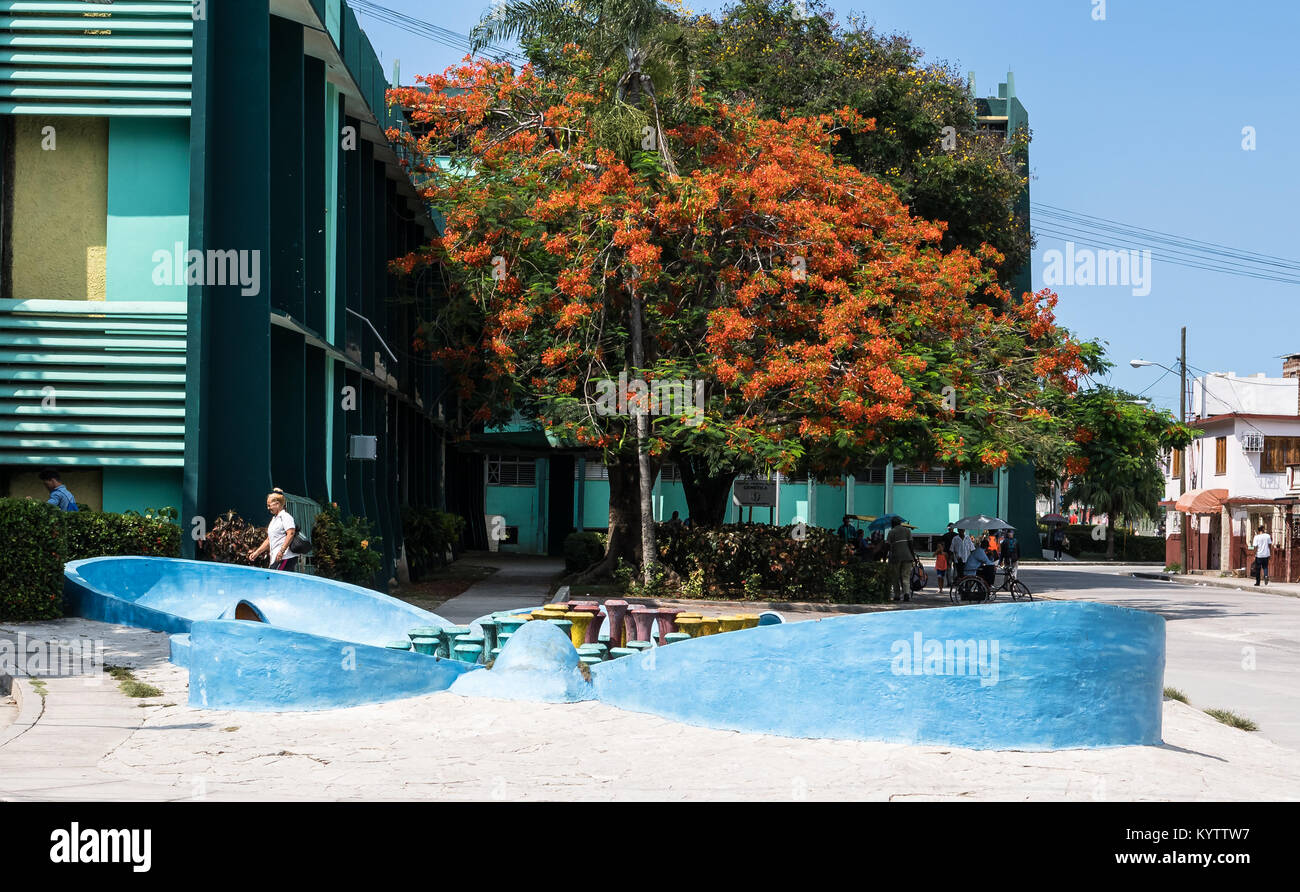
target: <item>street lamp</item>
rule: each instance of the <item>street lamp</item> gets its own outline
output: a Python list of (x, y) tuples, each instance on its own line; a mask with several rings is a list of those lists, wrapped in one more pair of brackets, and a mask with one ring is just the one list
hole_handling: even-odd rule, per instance
[[(1187, 419), (1186, 397), (1187, 391), (1186, 382), (1187, 372), (1186, 349), (1186, 326), (1181, 328), (1181, 348), (1177, 371), (1180, 376), (1180, 423), (1185, 423)], [(1181, 542), (1182, 564), (1182, 573), (1189, 573), (1189, 526), (1187, 512), (1181, 512), (1182, 530)], [(1187, 492), (1187, 458), (1184, 454), (1180, 459), (1180, 496)], [(1132, 359), (1129, 364), (1132, 368), (1136, 369), (1155, 365), (1171, 373), (1175, 370), (1151, 361), (1140, 359)]]

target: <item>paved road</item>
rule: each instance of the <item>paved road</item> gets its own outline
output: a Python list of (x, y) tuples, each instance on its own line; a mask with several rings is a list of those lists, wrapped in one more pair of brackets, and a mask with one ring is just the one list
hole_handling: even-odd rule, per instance
[(1156, 612), (1167, 619), (1166, 685), (1181, 689), (1199, 708), (1225, 708), (1256, 721), (1262, 735), (1281, 745), (1300, 750), (1300, 599), (1261, 592), (1248, 592), (1211, 585), (1195, 586), (1131, 577), (1132, 567), (1052, 567), (1022, 568), (1021, 575), (1034, 592), (1061, 599), (1092, 600)]

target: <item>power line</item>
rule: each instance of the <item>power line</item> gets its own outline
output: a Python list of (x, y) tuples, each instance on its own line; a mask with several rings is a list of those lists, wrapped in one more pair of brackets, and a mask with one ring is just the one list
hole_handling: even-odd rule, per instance
[[(452, 49), (472, 52), (472, 39), (468, 36), (365, 0), (347, 0), (348, 4), (359, 14), (390, 24), (406, 33), (421, 37)], [(477, 54), (498, 60), (522, 63), (529, 61), (524, 55), (499, 46), (485, 45)]]

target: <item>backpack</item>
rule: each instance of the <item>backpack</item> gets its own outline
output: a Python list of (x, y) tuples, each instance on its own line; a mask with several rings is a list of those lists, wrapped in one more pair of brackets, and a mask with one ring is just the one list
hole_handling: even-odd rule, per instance
[(928, 583), (928, 576), (921, 562), (917, 561), (914, 566), (911, 578), (911, 587), (912, 591), (918, 591), (924, 589)]

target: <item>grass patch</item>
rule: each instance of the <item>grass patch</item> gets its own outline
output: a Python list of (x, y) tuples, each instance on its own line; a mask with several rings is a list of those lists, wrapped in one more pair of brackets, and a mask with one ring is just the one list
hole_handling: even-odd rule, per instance
[(1258, 725), (1251, 720), (1238, 715), (1228, 710), (1218, 709), (1206, 709), (1205, 713), (1224, 724), (1245, 731), (1253, 732), (1258, 730)]
[(47, 683), (42, 679), (36, 678), (38, 679), (29, 679), (29, 683), (33, 690), (44, 700), (47, 695)]
[(163, 692), (158, 687), (139, 681), (135, 676), (130, 668), (117, 666), (105, 666), (105, 672), (118, 682), (119, 689), (128, 697), (139, 698), (147, 698), (161, 696)]
[(1185, 693), (1176, 688), (1170, 687), (1165, 687), (1163, 693), (1164, 698), (1169, 699), (1176, 700), (1185, 704), (1189, 704), (1189, 701)]

